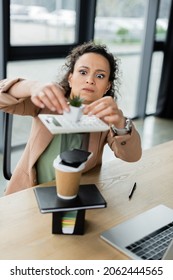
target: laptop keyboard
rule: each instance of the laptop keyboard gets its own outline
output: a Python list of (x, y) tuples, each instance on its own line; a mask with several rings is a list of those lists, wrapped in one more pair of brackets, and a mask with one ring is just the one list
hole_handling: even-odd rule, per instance
[(171, 222), (171, 223), (156, 231), (150, 234), (136, 242), (133, 243), (126, 247), (126, 249), (127, 249), (141, 258), (147, 260), (157, 260), (162, 259), (163, 256), (170, 242), (173, 238), (173, 222)]

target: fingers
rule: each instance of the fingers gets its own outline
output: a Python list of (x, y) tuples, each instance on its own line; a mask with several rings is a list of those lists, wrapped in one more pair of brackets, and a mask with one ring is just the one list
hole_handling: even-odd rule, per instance
[(54, 108), (53, 109), (55, 108), (55, 110), (60, 111), (61, 111), (61, 114), (65, 109), (65, 111), (69, 111), (69, 105), (67, 103), (67, 99), (66, 99), (64, 90), (61, 86), (53, 84), (51, 88), (52, 92), (49, 92), (49, 96), (53, 105)]
[(112, 98), (113, 97), (104, 97), (94, 102), (89, 105), (86, 105), (84, 110), (84, 114), (92, 115), (96, 115), (99, 118), (104, 118), (106, 116), (110, 115), (115, 114), (118, 108), (116, 103), (115, 102)]
[(124, 117), (122, 112), (118, 107), (116, 103), (112, 98), (113, 97), (104, 97), (90, 104), (85, 106), (84, 110), (84, 114), (93, 115), (94, 115), (106, 122), (108, 125), (113, 124), (117, 127), (124, 127)]
[(44, 92), (40, 92), (40, 96), (39, 97), (36, 95), (31, 95), (31, 99), (33, 103), (37, 106), (41, 108), (44, 108), (45, 106), (43, 102), (42, 101), (42, 97), (44, 96)]
[(41, 108), (47, 107), (48, 108), (52, 111), (56, 111), (60, 114), (62, 114), (64, 110), (69, 111), (69, 107), (66, 100), (65, 95), (63, 88), (58, 85), (59, 84), (54, 84), (52, 83), (36, 89), (32, 92), (31, 97), (32, 102), (37, 106)]
[(125, 119), (121, 110), (117, 110), (114, 114), (110, 115), (108, 115), (104, 116), (103, 120), (108, 124), (110, 125), (114, 124), (117, 128), (124, 128), (125, 120)]

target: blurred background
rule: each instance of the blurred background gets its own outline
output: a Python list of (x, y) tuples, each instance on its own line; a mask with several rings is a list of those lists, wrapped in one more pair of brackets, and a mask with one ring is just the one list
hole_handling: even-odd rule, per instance
[[(143, 148), (145, 149), (157, 144), (173, 139), (173, 128), (172, 124), (173, 112), (172, 82), (173, 48), (173, 0), (167, 0), (48, 0), (0, 0), (0, 78), (20, 77), (48, 82), (60, 79), (65, 58), (71, 48), (79, 44), (90, 40), (107, 45), (110, 51), (120, 60), (121, 82), (118, 98), (118, 102), (125, 115), (133, 119), (141, 135)], [(30, 117), (22, 118), (18, 116), (12, 116), (12, 127), (10, 163), (11, 171), (14, 168), (23, 150), (29, 134), (31, 122)], [(4, 177), (3, 173), (4, 143), (4, 134), (5, 118), (4, 113), (0, 111), (0, 181), (2, 190), (7, 181)], [(110, 160), (112, 156), (106, 146), (103, 160)]]

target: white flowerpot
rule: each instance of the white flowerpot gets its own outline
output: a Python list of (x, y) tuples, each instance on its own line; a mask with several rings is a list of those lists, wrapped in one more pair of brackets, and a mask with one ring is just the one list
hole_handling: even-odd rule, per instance
[(70, 105), (70, 111), (68, 112), (64, 111), (64, 114), (63, 114), (66, 119), (72, 122), (76, 122), (79, 121), (83, 113), (82, 111), (83, 107), (84, 106), (76, 107)]

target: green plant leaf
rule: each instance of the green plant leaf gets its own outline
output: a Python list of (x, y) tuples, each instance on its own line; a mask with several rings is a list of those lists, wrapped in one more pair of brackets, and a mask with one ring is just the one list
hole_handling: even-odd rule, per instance
[(80, 107), (82, 104), (84, 100), (85, 99), (80, 98), (80, 96), (74, 96), (73, 98), (69, 98), (69, 100), (68, 100), (70, 105), (76, 107)]

